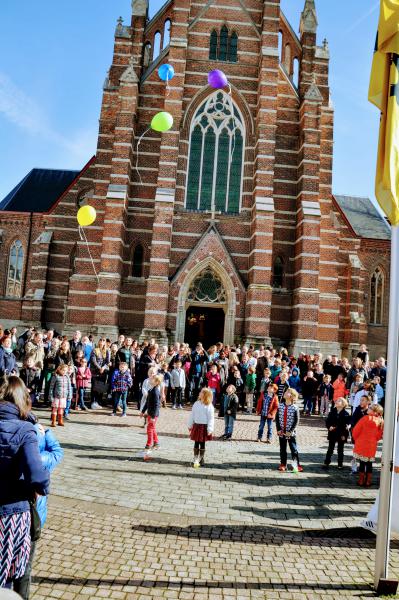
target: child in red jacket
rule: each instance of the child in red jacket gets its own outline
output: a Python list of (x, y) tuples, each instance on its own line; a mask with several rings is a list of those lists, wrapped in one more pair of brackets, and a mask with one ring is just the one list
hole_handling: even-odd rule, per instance
[(257, 403), (257, 415), (261, 416), (258, 434), (258, 442), (262, 441), (263, 434), (266, 423), (267, 423), (267, 436), (266, 443), (269, 444), (272, 442), (272, 428), (274, 420), (275, 420), (279, 404), (277, 395), (278, 387), (275, 383), (270, 383), (267, 389), (267, 393), (262, 392)]
[(355, 426), (352, 432), (352, 437), (354, 441), (354, 450), (353, 454), (356, 459), (360, 461), (358, 486), (363, 486), (370, 487), (372, 480), (372, 463), (374, 462), (378, 443), (383, 437), (383, 409), (380, 405), (376, 404), (369, 407), (367, 415), (361, 418)]
[(212, 391), (213, 397), (213, 406), (216, 406), (217, 398), (220, 392), (221, 383), (221, 379), (220, 375), (218, 371), (217, 365), (213, 364), (210, 368), (206, 375), (208, 386)]
[(86, 365), (88, 364), (86, 359), (82, 359), (80, 365), (77, 369), (76, 374), (76, 381), (77, 397), (76, 399), (77, 409), (86, 410), (87, 408), (84, 401), (85, 390), (89, 388), (91, 381), (91, 377), (92, 377), (90, 368)]

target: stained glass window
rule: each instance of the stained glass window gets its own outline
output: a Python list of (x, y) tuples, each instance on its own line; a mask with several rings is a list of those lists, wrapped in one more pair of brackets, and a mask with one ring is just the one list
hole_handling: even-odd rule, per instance
[(220, 31), (220, 36), (216, 30), (212, 31), (210, 36), (209, 57), (210, 60), (217, 60), (227, 62), (237, 62), (238, 42), (238, 37), (236, 32), (234, 32), (229, 36), (228, 28), (224, 25)]
[(16, 240), (12, 245), (10, 249), (7, 282), (6, 295), (10, 297), (21, 297), (22, 293), (22, 278), (24, 255), (24, 251), (20, 240)]
[(237, 62), (238, 39), (237, 33), (233, 32), (230, 37), (229, 52), (229, 56), (228, 60), (231, 62)]
[(381, 269), (378, 267), (374, 272), (371, 278), (370, 293), (370, 320), (369, 318), (371, 324), (382, 324), (383, 320), (383, 312), (384, 290), (384, 275)]
[(218, 33), (214, 29), (211, 33), (210, 40), (209, 60), (215, 60), (217, 59), (218, 41)]
[(219, 59), (221, 61), (226, 61), (227, 59), (228, 43), (229, 38), (228, 34), (228, 30), (226, 26), (223, 26), (220, 33)]
[(221, 280), (215, 272), (209, 267), (205, 268), (193, 282), (188, 292), (187, 299), (192, 302), (211, 303), (225, 303), (227, 299), (225, 290)]
[(244, 137), (245, 133), (242, 118), (229, 95), (219, 90), (211, 95), (199, 108), (192, 120), (186, 196), (186, 208), (190, 210), (213, 211), (225, 213), (238, 213), (240, 209), (244, 148)]

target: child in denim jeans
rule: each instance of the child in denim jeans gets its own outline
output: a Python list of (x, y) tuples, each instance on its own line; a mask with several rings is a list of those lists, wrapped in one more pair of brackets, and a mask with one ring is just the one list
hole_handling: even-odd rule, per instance
[(237, 411), (239, 403), (238, 397), (236, 393), (236, 389), (234, 385), (229, 385), (226, 390), (226, 393), (224, 397), (224, 409), (225, 431), (224, 436), (223, 434), (222, 439), (227, 440), (231, 439), (237, 414)]
[(270, 444), (272, 441), (272, 428), (278, 409), (279, 403), (277, 395), (278, 387), (276, 384), (270, 383), (267, 389), (267, 393), (262, 393), (258, 401), (257, 408), (257, 414), (261, 416), (257, 441), (261, 443), (265, 426), (267, 423), (267, 438), (266, 443)]
[(121, 362), (118, 369), (113, 373), (111, 388), (113, 396), (114, 404), (112, 416), (116, 416), (117, 409), (120, 402), (122, 403), (122, 417), (127, 417), (127, 398), (129, 390), (133, 383), (132, 378), (128, 369), (128, 366), (126, 362)]

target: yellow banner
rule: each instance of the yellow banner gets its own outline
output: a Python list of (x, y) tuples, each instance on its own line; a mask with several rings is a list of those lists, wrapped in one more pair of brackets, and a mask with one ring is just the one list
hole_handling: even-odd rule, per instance
[(369, 101), (376, 105), (381, 111), (381, 118), (378, 151), (376, 181), (375, 191), (378, 202), (390, 221), (392, 225), (399, 225), (399, 0), (381, 0), (381, 5), (379, 25), (370, 80)]

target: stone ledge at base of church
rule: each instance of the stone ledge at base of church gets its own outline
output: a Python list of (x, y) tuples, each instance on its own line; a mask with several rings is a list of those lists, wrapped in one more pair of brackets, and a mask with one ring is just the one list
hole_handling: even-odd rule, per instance
[(140, 343), (147, 341), (153, 338), (159, 345), (163, 345), (168, 346), (169, 344), (169, 338), (168, 333), (164, 330), (147, 329), (143, 329), (140, 335), (139, 340)]

